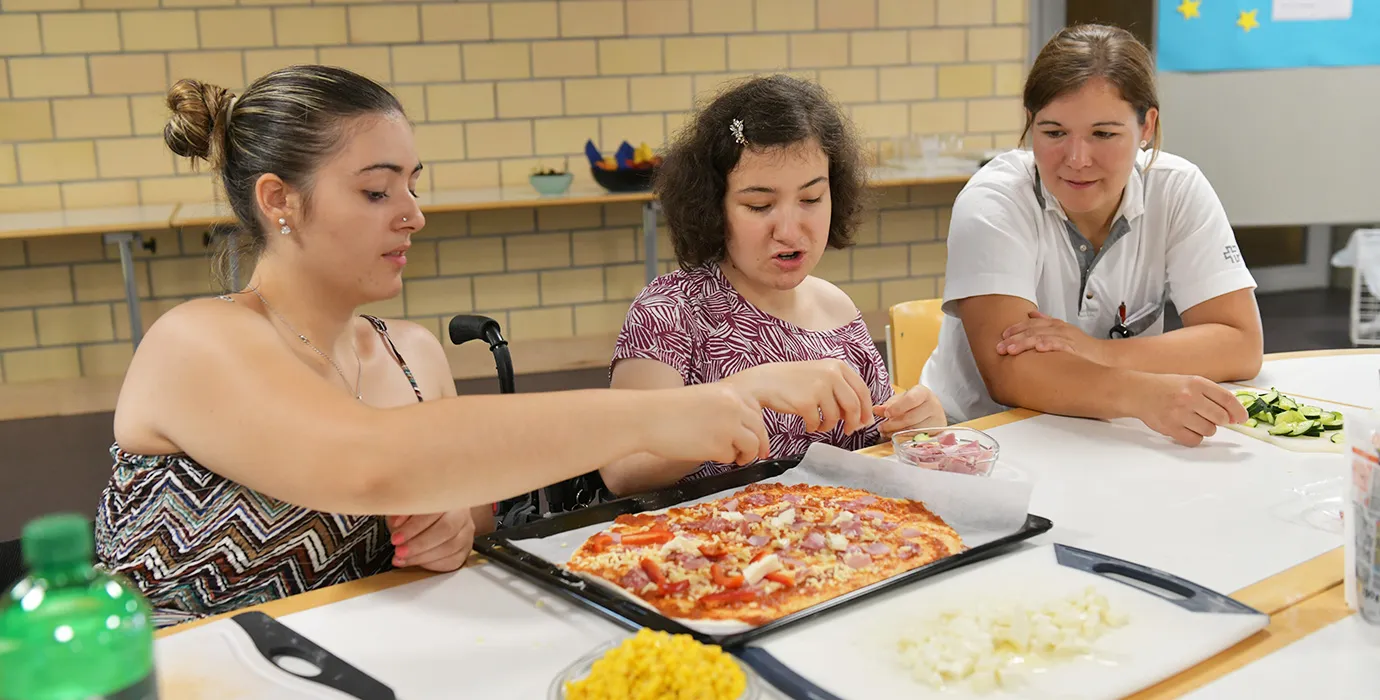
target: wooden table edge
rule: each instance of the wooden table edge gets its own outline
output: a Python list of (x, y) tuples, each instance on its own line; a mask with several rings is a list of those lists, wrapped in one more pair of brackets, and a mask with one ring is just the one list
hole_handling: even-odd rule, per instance
[(1154, 685), (1128, 696), (1125, 700), (1155, 700), (1180, 697), (1245, 666), (1259, 660), (1352, 614), (1345, 602), (1343, 586), (1338, 584), (1270, 616), (1270, 623), (1259, 632), (1212, 657)]
[[(277, 618), (405, 585), (442, 574), (418, 569), (401, 569), (388, 572), (322, 588), (256, 605), (163, 628), (155, 632), (156, 638), (165, 638), (245, 612), (256, 611)], [(487, 561), (473, 553), (466, 567), (482, 565)]]
[(1237, 591), (1229, 596), (1238, 601), (1270, 615), (1276, 614), (1339, 585), (1343, 581), (1344, 567), (1344, 550), (1340, 546)]
[(1263, 357), (1265, 361), (1339, 356), (1350, 355), (1357, 355), (1380, 354), (1380, 348), (1340, 348), (1336, 349), (1297, 351), (1267, 354)]

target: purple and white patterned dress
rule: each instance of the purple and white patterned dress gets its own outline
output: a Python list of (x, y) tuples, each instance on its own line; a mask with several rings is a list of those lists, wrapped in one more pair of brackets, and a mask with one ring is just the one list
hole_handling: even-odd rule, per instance
[[(716, 263), (686, 271), (681, 269), (659, 277), (646, 287), (632, 304), (618, 338), (612, 363), (631, 358), (654, 359), (677, 369), (686, 385), (714, 382), (763, 363), (839, 359), (854, 368), (869, 388), (873, 405), (881, 405), (893, 395), (889, 375), (860, 313), (848, 324), (828, 331), (807, 330), (773, 316), (754, 306), (733, 288)], [(773, 458), (803, 454), (812, 443), (823, 442), (852, 451), (875, 444), (879, 436), (876, 419), (868, 428), (848, 436), (840, 425), (827, 432), (807, 433), (802, 417), (763, 410)], [(727, 472), (738, 465), (707, 462), (686, 480)]]

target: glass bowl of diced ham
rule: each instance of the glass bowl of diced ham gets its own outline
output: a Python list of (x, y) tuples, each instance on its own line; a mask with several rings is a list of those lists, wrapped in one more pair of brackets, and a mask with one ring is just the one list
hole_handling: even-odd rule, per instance
[(999, 446), (995, 439), (985, 433), (975, 429), (956, 427), (904, 430), (893, 434), (892, 441), (896, 457), (903, 463), (936, 470), (980, 476), (989, 476), (997, 461)]

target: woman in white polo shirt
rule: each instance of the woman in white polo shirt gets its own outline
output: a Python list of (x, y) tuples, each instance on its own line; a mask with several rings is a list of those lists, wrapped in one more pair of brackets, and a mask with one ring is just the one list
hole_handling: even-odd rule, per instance
[[(921, 376), (957, 422), (1016, 406), (1065, 415), (1099, 418), (1133, 417), (1182, 444), (1196, 445), (1222, 425), (1247, 418), (1232, 394), (1214, 383), (1256, 376), (1262, 360), (1262, 334), (1252, 278), (1242, 260), (1224, 210), (1206, 178), (1193, 163), (1159, 150), (1158, 104), (1151, 54), (1127, 31), (1097, 24), (1063, 29), (1040, 51), (1023, 90), (1027, 119), (1023, 141), (1031, 147), (1001, 154), (972, 177), (954, 203), (949, 235), (943, 325), (938, 345)], [(1172, 299), (1185, 328), (1163, 333), (1163, 309)]]

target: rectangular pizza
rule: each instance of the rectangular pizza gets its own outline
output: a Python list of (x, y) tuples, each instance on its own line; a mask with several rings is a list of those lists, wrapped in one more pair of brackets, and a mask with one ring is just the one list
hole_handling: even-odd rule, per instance
[(621, 514), (610, 527), (588, 538), (566, 563), (569, 569), (606, 580), (672, 618), (739, 621), (758, 625), (965, 550), (958, 533), (919, 501), (878, 497), (860, 489), (811, 485), (753, 484), (731, 495), (710, 502), (668, 509), (664, 514)]

